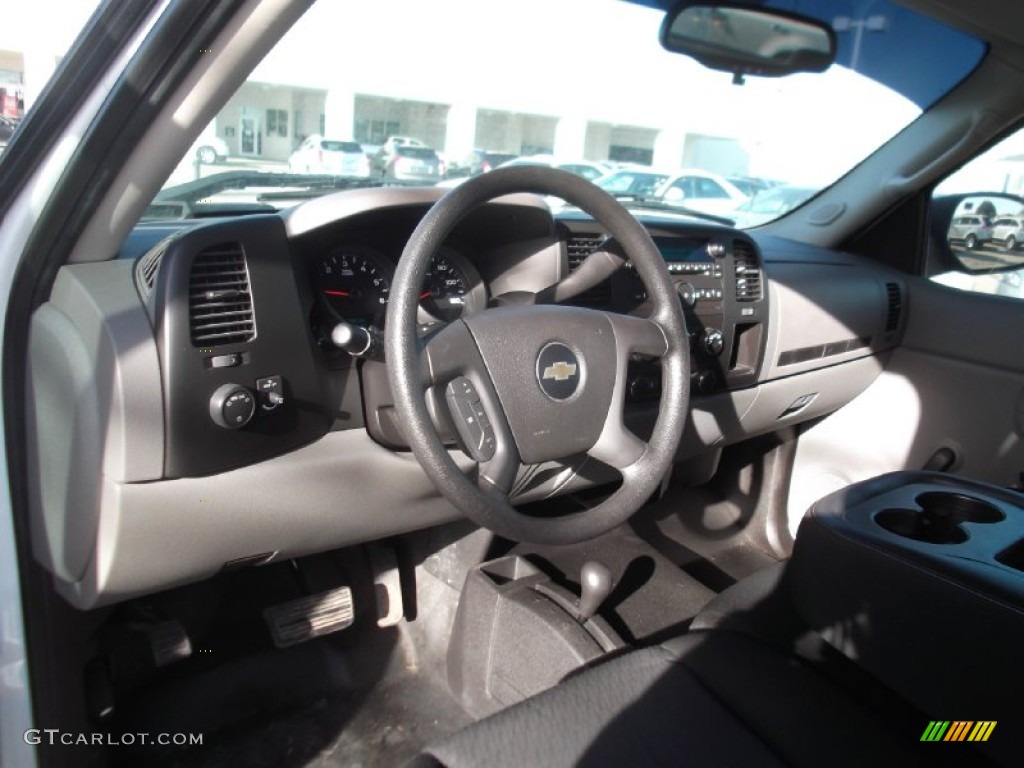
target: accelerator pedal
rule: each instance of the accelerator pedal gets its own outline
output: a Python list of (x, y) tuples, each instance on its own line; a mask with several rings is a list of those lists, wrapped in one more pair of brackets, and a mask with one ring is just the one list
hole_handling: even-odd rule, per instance
[(354, 609), (351, 589), (347, 586), (333, 589), (273, 606), (264, 610), (264, 617), (276, 646), (284, 648), (350, 627), (354, 619)]

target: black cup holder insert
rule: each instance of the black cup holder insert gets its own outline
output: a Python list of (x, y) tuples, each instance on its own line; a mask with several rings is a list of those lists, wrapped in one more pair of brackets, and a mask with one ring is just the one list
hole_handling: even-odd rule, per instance
[(875, 521), (882, 527), (895, 534), (923, 542), (942, 544), (959, 544), (968, 540), (970, 534), (962, 527), (962, 523), (996, 523), (1002, 521), (1006, 515), (990, 503), (965, 494), (945, 491), (930, 491), (919, 494), (915, 500), (921, 509), (891, 508), (885, 509), (875, 514)]

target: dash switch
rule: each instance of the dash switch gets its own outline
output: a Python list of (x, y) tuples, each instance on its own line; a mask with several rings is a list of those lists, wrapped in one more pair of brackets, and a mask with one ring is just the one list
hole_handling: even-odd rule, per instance
[(265, 377), (256, 380), (255, 386), (256, 392), (260, 400), (261, 408), (265, 411), (273, 410), (284, 403), (283, 382), (281, 375)]

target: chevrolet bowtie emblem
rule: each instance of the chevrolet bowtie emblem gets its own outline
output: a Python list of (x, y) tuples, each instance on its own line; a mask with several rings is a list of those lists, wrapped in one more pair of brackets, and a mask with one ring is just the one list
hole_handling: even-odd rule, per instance
[(544, 369), (542, 378), (546, 380), (552, 379), (556, 381), (565, 381), (576, 375), (577, 368), (576, 364), (558, 361)]

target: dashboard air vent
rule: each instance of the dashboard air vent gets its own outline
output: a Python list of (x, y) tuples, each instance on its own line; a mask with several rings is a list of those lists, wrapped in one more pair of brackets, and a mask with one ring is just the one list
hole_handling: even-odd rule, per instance
[(223, 243), (206, 249), (197, 256), (192, 267), (189, 283), (189, 317), (192, 344), (197, 347), (210, 347), (250, 341), (255, 337), (255, 326), (249, 278), (244, 252), (239, 243)]
[[(605, 236), (601, 234), (577, 233), (569, 233), (566, 238), (566, 245), (568, 260), (568, 269), (571, 274), (592, 253), (597, 250), (605, 240)], [(610, 280), (606, 280), (574, 297), (571, 302), (577, 306), (598, 307), (607, 307), (611, 302), (611, 285)]]
[(595, 234), (570, 234), (566, 240), (566, 244), (568, 259), (568, 268), (570, 274), (592, 253), (596, 250), (605, 239), (603, 235)]
[(753, 245), (749, 242), (744, 240), (734, 240), (733, 245), (735, 280), (735, 294), (737, 302), (748, 302), (757, 301), (762, 298), (761, 273), (756, 252)]
[(886, 283), (887, 299), (887, 316), (885, 330), (888, 332), (894, 331), (899, 327), (902, 310), (902, 298), (899, 284), (890, 282)]

